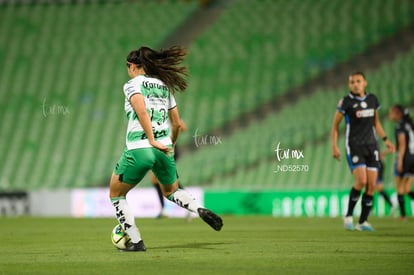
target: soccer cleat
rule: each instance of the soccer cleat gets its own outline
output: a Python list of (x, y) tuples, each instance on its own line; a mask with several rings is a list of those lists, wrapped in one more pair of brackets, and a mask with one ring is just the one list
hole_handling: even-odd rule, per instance
[(346, 230), (353, 231), (354, 229), (353, 218), (352, 216), (348, 216), (343, 218), (344, 223), (344, 227)]
[(125, 249), (119, 249), (120, 251), (125, 252), (145, 252), (146, 250), (146, 248), (142, 239), (138, 243), (134, 243), (130, 242), (127, 244)]
[(223, 225), (223, 222), (221, 218), (217, 215), (208, 209), (204, 208), (198, 208), (197, 211), (199, 215), (203, 220), (205, 222), (211, 226), (214, 230), (219, 231), (220, 231)]
[(355, 228), (356, 230), (361, 231), (374, 231), (374, 228), (366, 221), (361, 224), (357, 224)]

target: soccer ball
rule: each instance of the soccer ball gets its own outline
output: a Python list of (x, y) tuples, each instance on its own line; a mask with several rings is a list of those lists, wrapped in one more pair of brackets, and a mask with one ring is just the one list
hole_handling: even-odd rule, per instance
[(131, 240), (127, 233), (123, 230), (121, 225), (117, 224), (113, 229), (111, 233), (111, 240), (114, 246), (120, 249), (125, 249), (127, 244), (131, 241)]

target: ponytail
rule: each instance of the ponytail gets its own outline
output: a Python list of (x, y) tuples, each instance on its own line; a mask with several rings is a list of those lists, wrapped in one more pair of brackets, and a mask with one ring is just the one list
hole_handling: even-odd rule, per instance
[(129, 53), (127, 57), (127, 61), (143, 68), (148, 76), (157, 78), (164, 82), (173, 94), (175, 91), (184, 92), (188, 85), (185, 77), (187, 76), (187, 67), (178, 65), (184, 60), (187, 53), (182, 47), (174, 46), (164, 50), (157, 51), (147, 47), (142, 47)]

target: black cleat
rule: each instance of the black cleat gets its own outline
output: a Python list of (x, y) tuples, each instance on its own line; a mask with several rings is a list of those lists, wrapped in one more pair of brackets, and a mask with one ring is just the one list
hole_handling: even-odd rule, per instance
[(220, 231), (223, 225), (223, 222), (221, 218), (217, 215), (208, 209), (204, 208), (198, 208), (197, 210), (199, 215), (203, 220), (205, 222), (211, 226), (214, 230), (219, 231)]
[(130, 242), (127, 244), (125, 249), (118, 249), (122, 252), (145, 252), (146, 250), (146, 248), (142, 239), (138, 243), (134, 243)]

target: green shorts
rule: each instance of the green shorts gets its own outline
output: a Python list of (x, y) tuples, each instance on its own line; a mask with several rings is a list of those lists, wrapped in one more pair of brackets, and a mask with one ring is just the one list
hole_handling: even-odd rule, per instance
[(114, 170), (114, 173), (119, 176), (121, 182), (132, 184), (138, 184), (142, 180), (149, 170), (151, 169), (161, 184), (173, 184), (177, 179), (176, 165), (173, 153), (168, 155), (155, 148), (140, 148), (138, 149), (129, 150), (125, 149)]

